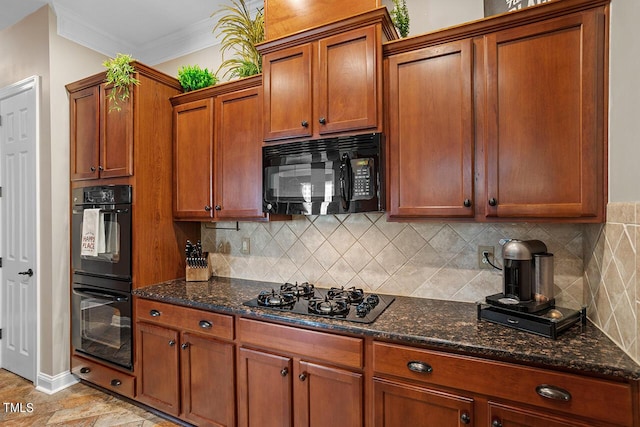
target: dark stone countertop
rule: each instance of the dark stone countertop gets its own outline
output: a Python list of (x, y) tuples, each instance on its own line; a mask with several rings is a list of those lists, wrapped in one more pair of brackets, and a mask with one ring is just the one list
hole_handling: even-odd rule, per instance
[(244, 306), (243, 302), (256, 297), (260, 290), (278, 288), (278, 284), (229, 278), (215, 277), (207, 282), (187, 282), (182, 278), (135, 290), (133, 294), (139, 297), (202, 309), (350, 334), (369, 336), (404, 344), (411, 344), (498, 360), (520, 362), (536, 366), (550, 367), (590, 374), (611, 376), (635, 380), (640, 379), (640, 366), (589, 321), (585, 327), (576, 324), (564, 332), (555, 340), (484, 321), (477, 321), (477, 304), (409, 297), (398, 297), (372, 324), (363, 324), (252, 307)]

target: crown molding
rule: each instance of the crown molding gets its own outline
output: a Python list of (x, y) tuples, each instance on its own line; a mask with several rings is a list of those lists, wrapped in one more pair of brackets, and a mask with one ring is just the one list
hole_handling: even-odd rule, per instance
[(172, 33), (163, 36), (144, 44), (140, 44), (119, 38), (109, 33), (88, 25), (82, 17), (73, 11), (59, 5), (53, 4), (54, 9), (57, 19), (57, 31), (60, 36), (110, 57), (114, 57), (118, 53), (128, 53), (138, 60), (148, 64), (156, 64), (174, 59), (220, 43), (212, 32), (215, 22), (209, 17)]

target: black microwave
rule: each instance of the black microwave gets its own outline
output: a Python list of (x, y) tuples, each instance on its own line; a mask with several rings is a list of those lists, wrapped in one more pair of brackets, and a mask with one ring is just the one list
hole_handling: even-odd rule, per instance
[(268, 145), (263, 147), (263, 212), (274, 214), (294, 214), (313, 215), (384, 211), (384, 184), (382, 170), (384, 141), (381, 133), (361, 135)]

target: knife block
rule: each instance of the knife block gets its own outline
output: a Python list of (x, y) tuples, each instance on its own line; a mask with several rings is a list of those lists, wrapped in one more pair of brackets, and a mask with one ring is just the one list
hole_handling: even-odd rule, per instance
[(212, 275), (212, 269), (210, 263), (205, 267), (194, 267), (186, 266), (186, 273), (185, 277), (187, 282), (198, 281), (208, 281)]

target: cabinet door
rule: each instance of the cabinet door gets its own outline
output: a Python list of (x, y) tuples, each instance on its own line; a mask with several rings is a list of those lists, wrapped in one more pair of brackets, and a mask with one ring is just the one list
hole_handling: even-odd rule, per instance
[(70, 174), (71, 180), (98, 179), (100, 127), (100, 94), (99, 87), (95, 86), (69, 94), (70, 112), (70, 133), (71, 169)]
[(374, 378), (374, 399), (375, 427), (403, 427), (407, 426), (418, 427), (460, 427), (466, 425), (483, 425), (473, 420), (473, 399), (446, 392), (409, 385), (390, 382)]
[(178, 339), (179, 335), (175, 330), (143, 323), (137, 323), (137, 357), (138, 361), (137, 386), (137, 399), (144, 403), (174, 416), (178, 416), (180, 412), (180, 396)]
[(173, 179), (174, 185), (173, 216), (178, 219), (189, 218), (212, 218), (212, 197), (213, 173), (212, 169), (213, 153), (213, 99), (205, 99), (187, 103), (174, 107), (173, 114), (174, 136), (174, 162)]
[(391, 56), (388, 61), (389, 129), (388, 178), (389, 218), (434, 217), (473, 217), (473, 163), (474, 135), (472, 78), (472, 44), (470, 39)]
[(234, 345), (188, 333), (183, 333), (181, 341), (182, 395), (182, 411), (186, 419), (200, 425), (235, 426), (235, 404)]
[(214, 150), (215, 166), (215, 181), (216, 185), (214, 194), (215, 208), (215, 217), (219, 219), (265, 218), (262, 212), (262, 131), (262, 87), (256, 87), (218, 96), (215, 101), (216, 122), (216, 134)]
[(101, 178), (120, 177), (129, 176), (133, 175), (133, 126), (134, 122), (133, 115), (133, 98), (135, 95), (135, 90), (131, 89), (129, 99), (125, 102), (119, 101), (120, 110), (110, 109), (110, 103), (107, 97), (112, 86), (101, 85), (101, 124), (100, 147), (100, 158), (99, 169)]
[(582, 217), (603, 218), (604, 202), (604, 160), (605, 156), (603, 94), (604, 90), (603, 23), (598, 21), (596, 11), (497, 32), (486, 37), (486, 86), (487, 102), (486, 142), (487, 200), (484, 204), (488, 217), (538, 217), (575, 218)]
[(489, 402), (489, 413), (490, 421), (485, 425), (490, 425), (494, 427), (586, 427), (596, 425), (596, 424), (578, 421), (574, 419), (570, 419), (549, 415), (547, 411), (536, 412), (529, 410)]
[(292, 425), (292, 359), (285, 357), (244, 348), (240, 348), (239, 353), (238, 384), (238, 426), (243, 427), (286, 427)]
[(381, 39), (376, 26), (369, 26), (322, 39), (319, 42), (318, 78), (314, 82), (317, 86), (317, 116), (319, 135), (347, 131), (352, 131), (377, 127), (379, 110), (379, 97), (378, 76), (381, 71), (381, 54), (379, 50)]
[(362, 374), (301, 361), (296, 372), (297, 379), (294, 379), (295, 389), (295, 400), (294, 404), (295, 422), (296, 427), (348, 426), (355, 427), (363, 425), (363, 383)]
[(303, 45), (284, 49), (263, 56), (264, 117), (264, 141), (296, 137), (308, 137), (312, 135), (313, 129), (312, 123), (313, 118), (312, 104), (313, 100), (312, 87), (312, 56), (314, 49), (313, 44), (308, 43)]

